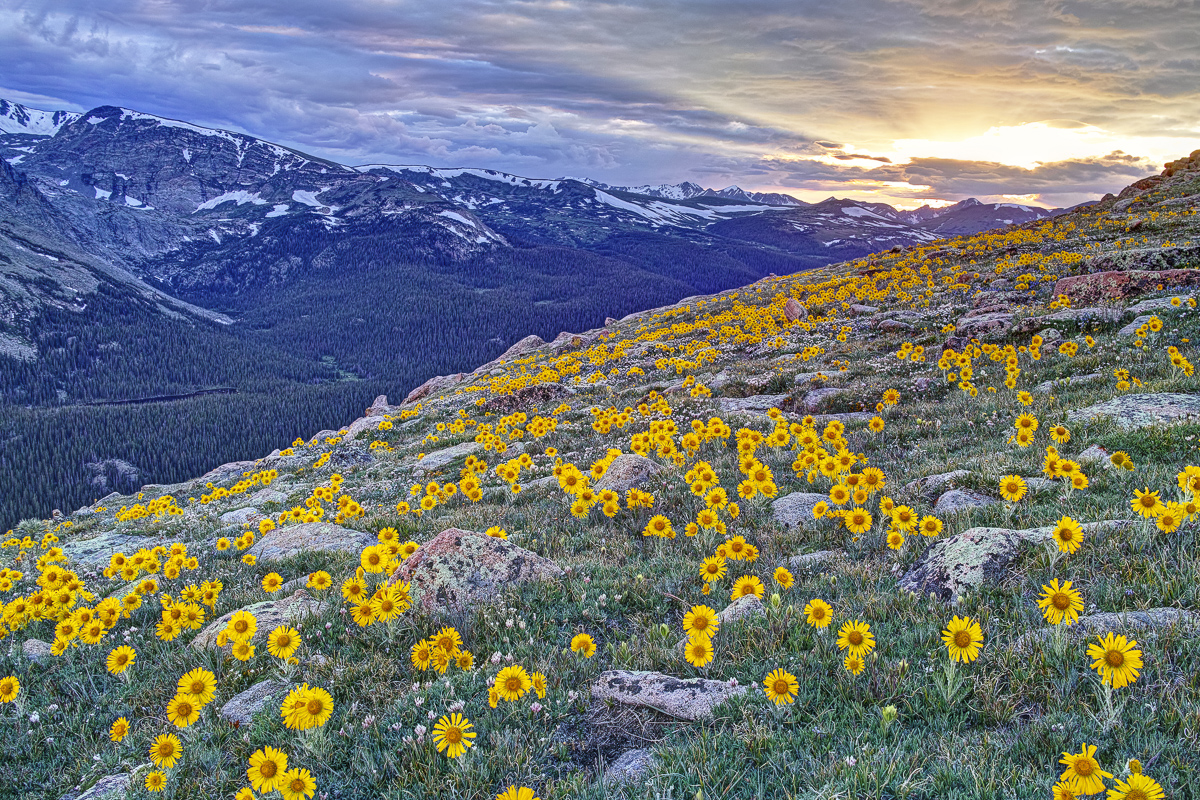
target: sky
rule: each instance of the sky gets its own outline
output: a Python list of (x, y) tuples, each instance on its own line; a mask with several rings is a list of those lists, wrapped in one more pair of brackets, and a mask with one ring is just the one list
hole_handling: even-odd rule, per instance
[(1162, 168), (1162, 163), (1200, 148), (1200, 0), (468, 0), (0, 0), (0, 97), (40, 108), (78, 110), (107, 104), (239, 131), (348, 164), (380, 163), (483, 167), (534, 177), (587, 177), (619, 186), (692, 181), (707, 187), (783, 191), (810, 202), (833, 196), (888, 202), (901, 207), (947, 204), (968, 197), (1062, 207), (1095, 198)]

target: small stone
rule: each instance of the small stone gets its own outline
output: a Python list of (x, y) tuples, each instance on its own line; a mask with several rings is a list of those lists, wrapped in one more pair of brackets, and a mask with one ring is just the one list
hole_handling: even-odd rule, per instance
[(960, 489), (953, 489), (941, 495), (936, 502), (934, 509), (937, 514), (951, 514), (997, 504), (1001, 502), (987, 495), (972, 490)]
[(44, 664), (52, 660), (54, 656), (51, 651), (52, 644), (36, 639), (28, 639), (23, 643), (22, 648), (23, 655), (32, 662), (38, 664)]
[(623, 493), (636, 486), (640, 486), (652, 477), (663, 472), (663, 467), (646, 457), (636, 454), (622, 454), (612, 461), (605, 473), (596, 483), (594, 488), (597, 493), (607, 490)]
[(281, 702), (288, 687), (285, 683), (273, 680), (265, 680), (234, 696), (222, 706), (219, 713), (222, 718), (238, 727), (250, 725), (253, 720), (253, 716), (263, 709), (270, 700), (274, 699)]
[(79, 794), (70, 793), (64, 796), (61, 800), (124, 800), (131, 782), (131, 775), (127, 773), (106, 776), (101, 778), (83, 793)]
[(1080, 463), (1103, 463), (1106, 467), (1111, 464), (1110, 459), (1111, 453), (1107, 450), (1099, 445), (1092, 445), (1078, 455), (1078, 459)]
[(788, 567), (793, 570), (813, 569), (839, 556), (841, 551), (827, 550), (822, 550), (790, 557), (788, 560)]
[(793, 298), (788, 298), (784, 306), (784, 313), (788, 322), (794, 322), (807, 316), (807, 311), (803, 305)]
[(227, 512), (220, 516), (220, 522), (227, 524), (241, 525), (254, 520), (260, 516), (257, 508), (250, 506)]
[(652, 709), (684, 721), (695, 721), (711, 717), (715, 708), (728, 699), (743, 694), (748, 690), (745, 686), (731, 686), (729, 682), (697, 678), (683, 679), (661, 673), (618, 670), (604, 671), (592, 686), (591, 693), (593, 699), (599, 701), (612, 701), (626, 705)]
[(1054, 391), (1061, 391), (1071, 387), (1101, 382), (1107, 378), (1103, 373), (1091, 373), (1083, 375), (1071, 376), (1057, 380), (1041, 382), (1034, 387), (1034, 391), (1043, 394), (1048, 394)]
[(804, 397), (802, 404), (805, 411), (809, 413), (814, 413), (821, 409), (823, 405), (834, 398), (842, 395), (849, 394), (849, 389), (842, 387), (826, 387), (809, 391)]
[(733, 601), (717, 615), (718, 622), (723, 625), (748, 618), (765, 616), (765, 605), (755, 596), (749, 595)]
[(916, 495), (929, 502), (934, 502), (946, 486), (953, 486), (973, 474), (970, 470), (960, 469), (927, 476), (915, 480), (905, 485), (904, 491), (911, 495)]
[(742, 398), (731, 398), (723, 397), (718, 399), (718, 405), (722, 414), (764, 414), (771, 408), (777, 408), (787, 400), (788, 395), (783, 394), (775, 395), (758, 395)]
[(849, 310), (852, 315), (857, 316), (873, 315), (879, 311), (880, 308), (862, 304), (851, 304)]
[(645, 775), (656, 766), (657, 760), (652, 750), (645, 747), (624, 752), (606, 768), (603, 779), (605, 783), (619, 785), (633, 783), (638, 783), (643, 780)]
[(773, 520), (787, 528), (798, 527), (814, 527), (817, 521), (813, 516), (813, 510), (819, 502), (828, 502), (827, 494), (796, 492), (775, 499), (772, 504)]

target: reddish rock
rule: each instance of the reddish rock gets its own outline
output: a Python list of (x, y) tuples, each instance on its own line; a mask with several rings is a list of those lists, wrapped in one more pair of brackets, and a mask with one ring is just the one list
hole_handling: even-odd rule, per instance
[(807, 312), (803, 305), (793, 298), (789, 298), (784, 305), (784, 312), (785, 316), (789, 322), (794, 322), (799, 319), (806, 318)]
[(1156, 290), (1158, 286), (1171, 287), (1200, 285), (1200, 269), (1173, 269), (1158, 271), (1134, 270), (1104, 272), (1065, 277), (1055, 282), (1054, 295), (1065, 294), (1075, 303), (1086, 303), (1104, 299), (1119, 300)]
[(438, 393), (455, 384), (461, 380), (463, 376), (462, 372), (457, 374), (446, 376), (437, 376), (428, 380), (423, 384), (412, 391), (406, 398), (404, 402), (406, 404), (416, 402), (433, 394)]
[(506, 586), (555, 579), (562, 575), (561, 569), (553, 562), (507, 541), (481, 533), (451, 528), (444, 531), (418, 548), (392, 575), (391, 581), (404, 581), (410, 585), (410, 596), (415, 608), (428, 613), (450, 610), (462, 610), (469, 606), (489, 603), (499, 600)]

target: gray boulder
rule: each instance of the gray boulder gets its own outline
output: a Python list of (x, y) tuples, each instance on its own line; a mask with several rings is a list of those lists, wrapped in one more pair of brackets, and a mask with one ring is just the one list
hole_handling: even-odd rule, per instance
[(279, 560), (305, 552), (358, 552), (377, 540), (371, 535), (339, 526), (331, 523), (317, 522), (280, 527), (262, 535), (249, 551), (259, 560), (268, 561)]
[[(256, 633), (250, 641), (258, 647), (265, 647), (266, 639), (270, 632), (280, 625), (295, 625), (306, 616), (323, 614), (330, 609), (329, 604), (313, 599), (306, 591), (301, 590), (288, 597), (256, 603), (242, 608), (256, 618)], [(217, 641), (220, 633), (224, 631), (233, 615), (237, 611), (232, 611), (212, 622), (201, 631), (190, 645), (197, 650), (210, 649), (217, 649)]]
[(818, 503), (828, 501), (828, 495), (815, 493), (796, 492), (775, 499), (772, 504), (772, 512), (774, 520), (781, 525), (789, 528), (796, 527), (813, 527), (816, 522), (813, 516), (813, 510)]
[(731, 398), (723, 397), (718, 399), (718, 406), (722, 414), (765, 414), (770, 408), (778, 407), (789, 397), (785, 393), (775, 395), (758, 395), (742, 398)]
[(608, 490), (623, 493), (633, 487), (643, 485), (650, 477), (660, 474), (664, 468), (652, 460), (643, 456), (635, 454), (623, 454), (614, 459), (604, 474), (597, 482), (594, 488), (598, 492)]
[(947, 485), (952, 487), (957, 483), (972, 475), (971, 470), (959, 469), (943, 473), (935, 474), (916, 479), (905, 485), (904, 491), (910, 495), (914, 495), (929, 502), (934, 502)]
[(22, 645), (22, 654), (29, 660), (37, 664), (45, 664), (54, 658), (51, 649), (51, 644), (41, 640), (32, 638), (26, 640)]
[(91, 569), (100, 569), (108, 565), (113, 554), (119, 551), (131, 556), (139, 548), (151, 548), (164, 543), (160, 538), (133, 536), (112, 532), (105, 532), (89, 539), (64, 541), (60, 545), (68, 559)]
[(273, 680), (265, 680), (234, 696), (222, 706), (219, 713), (221, 718), (239, 727), (250, 725), (255, 714), (259, 713), (271, 700), (282, 701), (289, 684)]
[(935, 512), (939, 514), (951, 514), (997, 504), (1001, 502), (987, 495), (972, 490), (958, 489), (953, 489), (939, 496), (934, 508)]
[(636, 784), (641, 782), (647, 773), (655, 767), (657, 760), (652, 750), (644, 748), (625, 751), (605, 769), (603, 781), (608, 784), (620, 785), (625, 784)]
[(94, 784), (80, 794), (68, 793), (61, 800), (124, 800), (130, 785), (131, 777), (130, 773), (123, 773), (102, 777)]
[(696, 678), (682, 679), (656, 672), (612, 670), (602, 673), (592, 687), (590, 696), (597, 701), (610, 701), (630, 706), (652, 709), (684, 721), (696, 721), (711, 717), (715, 708), (728, 699), (744, 694), (748, 689), (744, 686), (731, 686), (729, 682)]
[(1119, 396), (1103, 403), (1068, 411), (1068, 421), (1084, 421), (1102, 417), (1109, 417), (1125, 431), (1155, 425), (1165, 425), (1200, 417), (1200, 395), (1172, 393), (1146, 393)]
[[(1111, 632), (1123, 634), (1156, 632), (1166, 629), (1178, 629), (1195, 633), (1200, 627), (1200, 613), (1176, 608), (1154, 608), (1140, 611), (1102, 612), (1080, 617), (1076, 624), (1065, 627), (1066, 633), (1073, 638), (1078, 638), (1102, 635)], [(1053, 627), (1045, 627), (1023, 634), (1014, 641), (1014, 649), (1023, 649), (1036, 642), (1045, 641), (1053, 636)]]
[(1070, 387), (1095, 383), (1102, 382), (1107, 378), (1103, 373), (1091, 373), (1089, 374), (1072, 376), (1052, 381), (1045, 381), (1038, 384), (1034, 387), (1034, 391), (1043, 394), (1047, 394), (1053, 391), (1060, 391)]

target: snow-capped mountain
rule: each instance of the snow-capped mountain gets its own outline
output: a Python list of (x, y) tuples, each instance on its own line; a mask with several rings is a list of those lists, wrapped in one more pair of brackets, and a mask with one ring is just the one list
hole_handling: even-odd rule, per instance
[(697, 197), (718, 197), (752, 203), (780, 206), (802, 206), (807, 204), (787, 194), (776, 193), (747, 192), (734, 184), (719, 190), (703, 187), (688, 181), (677, 184), (644, 185), (636, 186), (613, 186), (582, 177), (580, 180), (598, 188), (667, 199), (689, 199)]
[(64, 125), (78, 118), (80, 114), (64, 111), (42, 111), (0, 99), (0, 134), (28, 134), (38, 136), (52, 136)]

